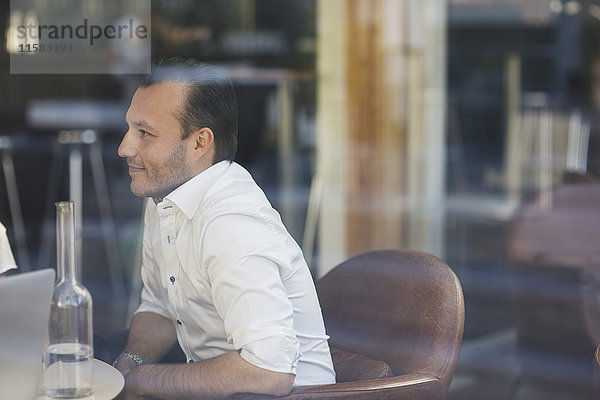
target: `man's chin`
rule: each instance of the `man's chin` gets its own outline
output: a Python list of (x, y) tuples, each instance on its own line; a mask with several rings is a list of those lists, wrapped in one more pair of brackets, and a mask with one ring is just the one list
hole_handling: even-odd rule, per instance
[(144, 189), (139, 187), (132, 182), (130, 186), (130, 189), (133, 194), (138, 197), (152, 197), (152, 196), (149, 192), (148, 194), (148, 190), (144, 190)]

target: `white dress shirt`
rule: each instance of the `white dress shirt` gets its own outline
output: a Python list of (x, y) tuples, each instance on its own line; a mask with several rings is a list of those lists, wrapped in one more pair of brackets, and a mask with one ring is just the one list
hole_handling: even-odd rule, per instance
[(4, 225), (0, 222), (0, 274), (12, 269), (18, 268), (17, 267), (10, 245), (6, 232)]
[(279, 216), (248, 172), (238, 164), (223, 161), (212, 166), (179, 187), (157, 204), (150, 200), (145, 211), (142, 276), (143, 281), (142, 300), (137, 312), (151, 311), (171, 319), (175, 325), (179, 343), (189, 362), (212, 358), (236, 349), (245, 360), (267, 370), (296, 374), (295, 385), (335, 383), (335, 377), (320, 307), (312, 279), (300, 248), (284, 227)]

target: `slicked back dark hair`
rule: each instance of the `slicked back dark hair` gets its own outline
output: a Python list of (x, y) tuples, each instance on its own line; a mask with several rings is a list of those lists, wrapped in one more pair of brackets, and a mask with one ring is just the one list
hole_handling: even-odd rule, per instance
[(192, 133), (204, 127), (210, 128), (214, 133), (215, 152), (213, 164), (224, 160), (233, 161), (237, 148), (238, 122), (238, 110), (236, 98), (231, 80), (223, 70), (214, 66), (202, 63), (194, 59), (186, 59), (178, 57), (160, 58), (153, 60), (150, 71), (143, 75), (140, 87), (144, 88), (158, 83), (174, 83), (183, 85), (186, 89), (186, 97), (183, 108), (177, 117), (182, 127), (182, 140), (187, 138)]

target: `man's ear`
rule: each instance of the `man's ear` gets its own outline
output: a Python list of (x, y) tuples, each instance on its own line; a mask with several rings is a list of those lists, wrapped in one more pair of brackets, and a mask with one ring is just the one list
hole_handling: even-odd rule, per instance
[(194, 158), (198, 159), (202, 157), (211, 150), (214, 146), (214, 134), (210, 128), (204, 127), (192, 133), (194, 149)]

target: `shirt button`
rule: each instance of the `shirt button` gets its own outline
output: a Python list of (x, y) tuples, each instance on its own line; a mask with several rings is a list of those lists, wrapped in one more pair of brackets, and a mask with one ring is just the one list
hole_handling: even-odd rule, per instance
[(173, 276), (172, 275), (169, 279), (172, 284), (176, 283), (175, 282), (175, 277)]
[(175, 322), (177, 322), (177, 324), (181, 326), (182, 324), (182, 323), (179, 319)]
[(190, 363), (194, 363), (194, 360), (191, 359), (187, 362)]

